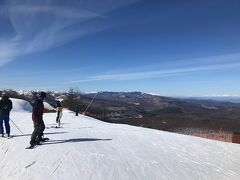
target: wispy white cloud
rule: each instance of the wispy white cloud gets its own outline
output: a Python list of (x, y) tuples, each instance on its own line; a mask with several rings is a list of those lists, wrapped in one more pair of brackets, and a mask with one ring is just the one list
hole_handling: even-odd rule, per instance
[[(240, 54), (226, 54), (228, 55), (216, 56), (210, 57), (198, 58), (196, 62), (193, 61), (197, 59), (187, 60), (185, 63), (178, 67), (166, 68), (160, 68), (157, 70), (141, 71), (137, 72), (119, 73), (115, 73), (92, 76), (84, 79), (70, 81), (66, 83), (70, 84), (75, 83), (81, 83), (95, 81), (100, 81), (113, 80), (117, 81), (128, 80), (147, 79), (152, 78), (157, 78), (173, 76), (178, 76), (188, 74), (205, 71), (213, 71), (227, 69), (236, 68), (240, 68)], [(216, 60), (218, 59), (219, 61)]]
[[(4, 39), (0, 39), (0, 66), (20, 56), (45, 50), (57, 46), (88, 34), (100, 31), (110, 27), (110, 25), (103, 20), (109, 19), (105, 15), (107, 12), (135, 2), (139, 0), (120, 0), (122, 1), (114, 0), (92, 0), (88, 1), (82, 0), (73, 0), (69, 1), (63, 0), (43, 0), (39, 1), (25, 0), (12, 0), (5, 3), (0, 9), (2, 17), (8, 19), (14, 31)], [(94, 23), (90, 21), (94, 19)]]

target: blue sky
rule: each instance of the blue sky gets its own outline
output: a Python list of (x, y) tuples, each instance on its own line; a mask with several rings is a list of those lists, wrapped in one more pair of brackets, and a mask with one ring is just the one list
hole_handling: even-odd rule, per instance
[(193, 0), (103, 0), (73, 0), (69, 1), (61, 0), (42, 1), (20, 0), (1, 0), (0, 6), (0, 88), (24, 89), (29, 90), (52, 90), (67, 91), (70, 87), (77, 88), (82, 92), (103, 91), (139, 91), (170, 96), (234, 95), (240, 95), (240, 85), (239, 81), (240, 73), (240, 2), (236, 0), (197, 1)]

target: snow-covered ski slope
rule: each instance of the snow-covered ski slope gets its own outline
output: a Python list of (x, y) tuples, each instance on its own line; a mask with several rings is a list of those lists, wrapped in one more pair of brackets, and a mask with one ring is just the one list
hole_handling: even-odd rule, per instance
[[(52, 128), (55, 124), (56, 113), (45, 114), (44, 118), (46, 126), (45, 136), (51, 140), (31, 150), (24, 149), (29, 145), (30, 136), (33, 129), (30, 112), (22, 111), (18, 112), (14, 111), (11, 115), (12, 120), (20, 127), (24, 134), (19, 133), (15, 127), (11, 122), (12, 134), (14, 137), (10, 139), (0, 138), (0, 179), (3, 180), (92, 180), (229, 180), (240, 180), (240, 145), (215, 141), (144, 128), (125, 125), (113, 124), (106, 123), (95, 119), (84, 116), (75, 117), (73, 112), (64, 111), (62, 119), (62, 128)], [(14, 100), (15, 107), (19, 103)]]

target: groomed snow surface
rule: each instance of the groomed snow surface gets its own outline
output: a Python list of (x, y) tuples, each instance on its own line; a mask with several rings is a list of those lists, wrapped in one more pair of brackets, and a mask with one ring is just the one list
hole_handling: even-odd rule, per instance
[[(77, 117), (72, 112), (64, 111), (62, 119), (62, 128), (57, 129), (52, 127), (55, 125), (56, 113), (51, 113), (45, 114), (44, 118), (46, 126), (45, 136), (51, 140), (31, 150), (24, 149), (29, 145), (30, 136), (33, 130), (33, 126), (31, 118), (31, 113), (23, 107), (16, 111), (11, 112), (11, 118), (19, 127), (24, 134), (21, 134), (11, 122), (11, 127), (13, 138), (9, 139), (5, 138), (0, 138), (0, 180), (60, 180), (229, 180), (227, 179), (236, 180), (240, 179), (240, 145), (175, 134), (161, 131), (127, 125), (111, 124), (81, 115)], [(22, 101), (13, 99), (15, 107), (21, 106), (28, 103)]]

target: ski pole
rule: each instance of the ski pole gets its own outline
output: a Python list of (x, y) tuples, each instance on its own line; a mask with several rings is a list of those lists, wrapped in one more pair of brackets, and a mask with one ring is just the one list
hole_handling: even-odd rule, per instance
[(24, 134), (20, 129), (14, 122), (10, 117), (11, 122), (15, 125), (15, 126), (22, 135)]
[(98, 91), (94, 96), (89, 104), (85, 110), (84, 113), (85, 114), (88, 109), (92, 104), (94, 100), (98, 93)]

